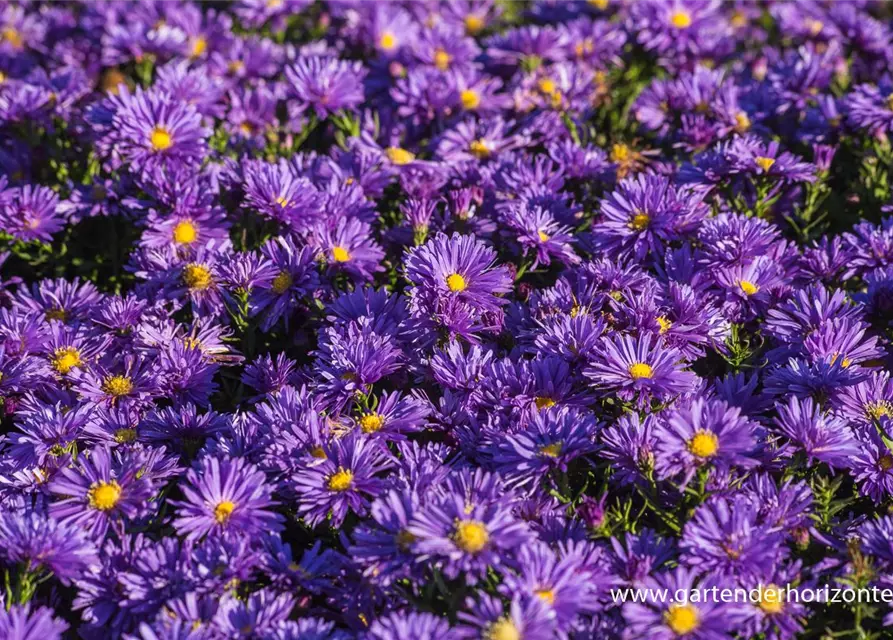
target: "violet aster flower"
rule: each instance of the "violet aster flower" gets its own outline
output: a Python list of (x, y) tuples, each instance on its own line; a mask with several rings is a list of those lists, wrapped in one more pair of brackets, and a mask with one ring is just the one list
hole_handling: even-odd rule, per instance
[(339, 526), (350, 511), (362, 516), (368, 512), (369, 498), (377, 496), (385, 486), (384, 481), (377, 476), (391, 465), (386, 452), (378, 441), (353, 434), (323, 445), (320, 457), (301, 461), (299, 473), (289, 481), (298, 498), (298, 512), (312, 525), (318, 525), (331, 515), (332, 526)]
[[(742, 604), (725, 604), (708, 597), (704, 602), (685, 601), (681, 602), (656, 598), (644, 603), (628, 602), (623, 605), (622, 612), (627, 625), (625, 638), (646, 637), (658, 640), (672, 640), (683, 637), (699, 640), (725, 640), (735, 637), (735, 630), (743, 621), (745, 614)], [(666, 590), (669, 594), (690, 592), (694, 589), (710, 589), (714, 586), (729, 587), (724, 583), (701, 577), (697, 571), (683, 567), (679, 567), (674, 570), (646, 578), (641, 585), (644, 589)]]
[(201, 126), (201, 117), (192, 105), (177, 100), (163, 92), (145, 92), (138, 89), (134, 95), (124, 94), (123, 107), (114, 115), (114, 123), (119, 141), (119, 150), (137, 171), (142, 171), (160, 166), (173, 167), (178, 165), (195, 166), (202, 160), (206, 152), (205, 141), (208, 132)]
[(405, 260), (406, 278), (415, 285), (420, 294), (431, 294), (438, 297), (454, 297), (484, 311), (493, 311), (506, 302), (495, 295), (508, 292), (511, 286), (511, 280), (505, 267), (494, 266), (496, 256), (494, 251), (470, 236), (439, 234), (423, 245), (409, 252)]
[(721, 3), (710, 0), (675, 0), (668, 2), (657, 0), (648, 0), (631, 6), (629, 21), (637, 40), (645, 49), (656, 53), (671, 66), (677, 68), (701, 56), (721, 56), (730, 50), (730, 26), (720, 11)]
[(306, 178), (296, 176), (284, 162), (273, 164), (251, 162), (244, 168), (245, 205), (265, 216), (288, 225), (294, 232), (305, 232), (318, 218), (318, 192)]
[(54, 611), (46, 607), (34, 608), (29, 604), (20, 605), (14, 605), (8, 608), (4, 607), (0, 613), (0, 634), (9, 640), (62, 640), (64, 634), (69, 628), (68, 623), (54, 616)]
[(50, 514), (61, 522), (86, 529), (97, 540), (102, 540), (109, 527), (121, 535), (125, 524), (146, 512), (148, 508), (148, 501), (153, 492), (153, 486), (138, 468), (108, 449), (94, 448), (89, 457), (79, 455), (77, 467), (62, 469), (57, 477), (47, 486), (50, 492), (61, 498), (50, 505)]
[(780, 433), (790, 440), (795, 449), (803, 452), (810, 463), (814, 461), (827, 463), (831, 467), (848, 468), (853, 457), (859, 454), (861, 450), (847, 422), (831, 414), (826, 414), (818, 404), (809, 397), (802, 400), (792, 396), (785, 404), (778, 404), (777, 408), (779, 416), (776, 420), (776, 426)]
[(299, 247), (292, 241), (279, 237), (277, 241), (268, 243), (262, 248), (261, 252), (278, 272), (269, 283), (259, 282), (252, 298), (252, 315), (263, 313), (262, 330), (269, 330), (280, 318), (284, 318), (287, 328), (290, 317), (299, 306), (301, 297), (309, 296), (318, 285), (318, 277), (315, 269), (314, 252), (310, 247)]
[(148, 401), (151, 396), (158, 392), (156, 375), (151, 369), (147, 360), (134, 356), (126, 356), (120, 366), (109, 368), (99, 365), (85, 371), (77, 370), (72, 374), (78, 391), (84, 397), (94, 402), (99, 402), (111, 405), (139, 405)]
[(744, 497), (733, 499), (714, 497), (696, 509), (694, 515), (685, 528), (680, 544), (683, 563), (701, 572), (712, 572), (721, 576), (743, 578), (769, 575), (786, 554), (786, 549), (782, 546), (783, 534), (781, 529), (759, 522), (757, 504)]
[(747, 176), (753, 179), (765, 178), (785, 182), (813, 182), (816, 178), (816, 169), (814, 165), (801, 161), (796, 155), (780, 150), (780, 146), (776, 141), (765, 144), (753, 137), (738, 137), (727, 148), (725, 152), (733, 174)]
[(240, 458), (219, 460), (215, 456), (204, 459), (185, 474), (188, 485), (181, 487), (186, 500), (175, 503), (178, 508), (178, 515), (173, 524), (179, 533), (191, 540), (232, 531), (248, 535), (256, 535), (262, 532), (281, 530), (282, 517), (270, 509), (277, 504), (271, 499), (272, 489), (267, 483), (264, 474), (253, 465)]
[(704, 192), (685, 187), (675, 187), (665, 177), (649, 175), (626, 179), (601, 204), (601, 219), (593, 223), (592, 232), (595, 245), (618, 257), (630, 251), (641, 261), (649, 252), (660, 255), (668, 242), (681, 239), (685, 234), (694, 231), (699, 223), (707, 214), (707, 207), (703, 202)]
[(504, 442), (500, 443), (494, 455), (494, 464), (497, 470), (521, 483), (533, 482), (553, 470), (566, 471), (570, 462), (595, 450), (594, 439), (599, 424), (591, 416), (581, 411), (553, 408), (536, 411), (526, 428), (508, 436)]
[(349, 550), (351, 556), (356, 558), (384, 584), (389, 584), (394, 581), (409, 575), (415, 564), (414, 546), (417, 539), (408, 529), (413, 517), (419, 506), (418, 496), (413, 492), (402, 492), (393, 490), (371, 502), (370, 511), (371, 521), (359, 526), (354, 532)]
[(612, 480), (622, 485), (648, 482), (652, 477), (655, 466), (655, 450), (657, 442), (654, 434), (656, 419), (652, 414), (640, 419), (637, 413), (627, 413), (614, 423), (604, 428), (598, 436), (602, 446), (600, 455), (611, 462), (613, 471)]
[(672, 411), (656, 431), (655, 469), (660, 477), (669, 477), (684, 473), (687, 480), (695, 470), (705, 465), (710, 465), (722, 472), (737, 466), (747, 468), (755, 465), (756, 441), (760, 429), (741, 414), (740, 408), (731, 407), (721, 400), (711, 400), (695, 399), (689, 407)]
[(860, 84), (844, 99), (844, 106), (850, 125), (874, 133), (889, 131), (893, 128), (893, 98), (893, 81), (887, 73), (875, 84)]
[(301, 111), (307, 107), (312, 108), (320, 119), (341, 109), (355, 109), (363, 100), (363, 82), (367, 72), (360, 63), (346, 61), (328, 57), (303, 57), (294, 65), (286, 69), (286, 77), (295, 96), (300, 102)]
[(509, 204), (500, 213), (508, 229), (510, 237), (519, 243), (523, 251), (531, 253), (534, 258), (530, 268), (535, 270), (538, 265), (551, 265), (553, 258), (566, 265), (574, 265), (579, 263), (580, 259), (573, 249), (574, 239), (570, 228), (560, 223), (547, 208), (525, 202)]
[(526, 637), (539, 638), (555, 637), (557, 630), (553, 614), (542, 599), (514, 597), (507, 606), (501, 600), (488, 594), (482, 594), (478, 602), (470, 601), (466, 604), (468, 611), (464, 611), (459, 614), (462, 623), (460, 630), (471, 637), (514, 638), (522, 638)]
[(490, 567), (498, 566), (506, 561), (509, 550), (526, 543), (531, 535), (527, 525), (512, 515), (511, 504), (499, 494), (503, 489), (500, 483), (484, 475), (474, 478), (481, 482), (465, 491), (461, 484), (463, 477), (456, 478), (446, 487), (442, 496), (423, 506), (415, 516), (408, 530), (417, 539), (414, 548), (420, 561), (432, 563), (451, 579), (463, 573), (470, 584), (482, 578)]
[(343, 272), (360, 281), (370, 281), (375, 273), (383, 270), (381, 263), (384, 253), (379, 244), (373, 239), (370, 225), (360, 220), (354, 218), (339, 221), (335, 227), (321, 229), (316, 240), (316, 245), (325, 261), (334, 273)]
[(662, 401), (684, 392), (693, 390), (696, 379), (695, 374), (682, 370), (680, 365), (681, 355), (675, 348), (661, 348), (660, 343), (647, 336), (636, 338), (629, 336), (619, 336), (612, 338), (605, 338), (594, 360), (584, 372), (596, 389), (604, 393), (614, 392), (622, 399), (629, 402), (635, 400), (639, 406), (646, 406), (653, 398)]
[(5, 230), (17, 238), (24, 241), (39, 240), (48, 241), (52, 240), (52, 236), (62, 228), (63, 222), (60, 212), (59, 198), (50, 188), (31, 184), (11, 189), (5, 202), (0, 199), (0, 222)]
[(403, 397), (398, 393), (390, 393), (384, 392), (374, 407), (358, 416), (355, 421), (358, 428), (365, 434), (383, 438), (387, 440), (404, 440), (407, 434), (421, 430), (428, 413), (426, 406), (417, 398), (411, 395)]
[(96, 548), (83, 531), (74, 525), (61, 523), (45, 514), (35, 510), (21, 513), (5, 513), (0, 519), (0, 542), (3, 546), (2, 556), (10, 565), (20, 563), (32, 572), (38, 573), (42, 570), (50, 571), (65, 584), (69, 584), (84, 573), (86, 569), (97, 561)]
[(447, 619), (429, 613), (415, 612), (394, 612), (376, 619), (371, 625), (365, 636), (369, 640), (396, 640), (404, 638), (415, 638), (419, 640), (453, 640), (464, 636), (451, 628)]

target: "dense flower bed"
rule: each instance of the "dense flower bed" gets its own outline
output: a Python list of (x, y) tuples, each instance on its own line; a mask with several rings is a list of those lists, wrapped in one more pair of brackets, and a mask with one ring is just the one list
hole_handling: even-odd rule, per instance
[[(893, 217), (889, 217), (893, 118), (891, 7), (867, 2), (723, 3), (708, 0), (383, 2), (243, 0), (233, 4), (161, 2), (3, 3), (0, 10), (0, 564), (4, 578), (0, 638), (372, 640), (878, 638), (893, 619), (888, 603), (808, 605), (780, 595), (791, 588), (893, 587), (893, 383), (890, 378), (893, 319)], [(612, 588), (757, 589), (750, 602), (617, 602)]]

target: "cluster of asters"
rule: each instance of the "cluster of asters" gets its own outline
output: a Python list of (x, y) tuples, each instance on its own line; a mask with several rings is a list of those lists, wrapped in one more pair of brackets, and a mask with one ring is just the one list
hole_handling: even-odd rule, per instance
[[(241, 0), (235, 3), (109, 2), (0, 4), (0, 566), (0, 637), (15, 640), (123, 638), (127, 640), (509, 640), (871, 637), (893, 619), (886, 603), (810, 606), (785, 596), (786, 588), (893, 587), (893, 383), (890, 379), (893, 320), (893, 219), (890, 215), (893, 33), (889, 6), (864, 2), (730, 2), (687, 0), (328, 2)], [(612, 589), (757, 589), (748, 602), (619, 601)]]

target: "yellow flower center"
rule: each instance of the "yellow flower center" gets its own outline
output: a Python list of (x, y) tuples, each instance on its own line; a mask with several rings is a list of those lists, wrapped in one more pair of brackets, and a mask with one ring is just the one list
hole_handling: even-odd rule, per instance
[(767, 157), (759, 156), (755, 158), (755, 164), (765, 172), (768, 172), (775, 163), (775, 159)]
[(486, 635), (484, 636), (485, 640), (521, 640), (521, 633), (513, 622), (507, 618), (503, 618), (492, 624), (487, 631)]
[(554, 93), (557, 87), (555, 83), (552, 79), (547, 77), (542, 77), (538, 82), (538, 87), (541, 92), (546, 94), (550, 94)]
[(396, 535), (395, 541), (399, 549), (403, 551), (408, 551), (417, 538), (414, 534), (406, 530), (402, 530)]
[(823, 30), (824, 24), (821, 20), (811, 18), (807, 18), (806, 25), (809, 31), (812, 36), (817, 36)]
[(274, 293), (281, 294), (288, 290), (293, 285), (293, 277), (286, 271), (282, 271), (273, 279), (271, 287)]
[(883, 417), (893, 415), (893, 408), (891, 408), (891, 403), (884, 401), (879, 401), (877, 402), (869, 403), (865, 405), (865, 411), (867, 416), (872, 419), (877, 420)]
[(198, 58), (206, 51), (207, 47), (207, 40), (203, 37), (199, 36), (192, 40), (191, 55), (194, 58)]
[(736, 121), (735, 129), (740, 133), (747, 131), (751, 126), (751, 122), (747, 113), (743, 112), (738, 112), (735, 116), (735, 123)]
[(234, 60), (228, 63), (228, 70), (231, 74), (235, 74), (241, 72), (244, 68), (244, 63), (240, 60)]
[(467, 287), (466, 279), (461, 275), (457, 273), (453, 273), (447, 277), (446, 282), (448, 289), (453, 292), (463, 292)]
[(54, 308), (49, 310), (45, 312), (45, 317), (48, 321), (55, 320), (64, 322), (67, 317), (67, 313), (64, 309), (58, 308)]
[(82, 364), (79, 350), (73, 347), (64, 347), (55, 350), (51, 361), (54, 369), (62, 375), (69, 373), (73, 368), (78, 367)]
[(201, 291), (210, 287), (212, 281), (211, 274), (208, 268), (199, 264), (193, 263), (185, 266), (182, 275), (184, 283), (190, 290)]
[(555, 594), (553, 590), (546, 588), (535, 590), (535, 595), (549, 605), (554, 605), (555, 599)]
[(20, 33), (12, 26), (6, 26), (0, 33), (0, 40), (4, 41), (10, 44), (13, 48), (20, 49), (24, 46), (24, 41)]
[(647, 228), (649, 224), (650, 220), (650, 216), (646, 213), (640, 211), (635, 214), (631, 220), (629, 224), (630, 228), (636, 231), (641, 231)]
[(759, 290), (759, 286), (747, 280), (740, 280), (739, 285), (741, 289), (746, 295), (750, 296), (756, 294)]
[(656, 320), (660, 328), (659, 333), (664, 334), (669, 331), (672, 326), (672, 321), (663, 316), (659, 316)]
[(670, 17), (670, 22), (673, 27), (679, 29), (683, 29), (689, 27), (692, 23), (691, 15), (687, 11), (679, 10), (672, 13)]
[(379, 46), (383, 49), (387, 51), (392, 51), (398, 45), (398, 41), (395, 35), (391, 32), (384, 32), (380, 37), (379, 42)]
[(479, 159), (483, 159), (489, 156), (491, 152), (487, 145), (486, 141), (482, 139), (476, 139), (471, 142), (469, 146), (469, 152)]
[(116, 430), (114, 437), (115, 441), (120, 444), (125, 444), (134, 442), (137, 437), (137, 431), (133, 428), (123, 428)]
[(158, 126), (153, 129), (150, 136), (151, 147), (157, 151), (164, 151), (171, 147), (173, 143), (172, 137), (169, 131), (162, 127)]
[(392, 163), (398, 165), (405, 165), (415, 161), (415, 154), (405, 149), (398, 147), (389, 147), (385, 150), (385, 154)]
[(622, 163), (627, 161), (630, 159), (631, 151), (627, 145), (621, 143), (617, 143), (612, 146), (611, 157), (611, 161), (615, 163)]
[(698, 610), (693, 606), (689, 604), (672, 604), (664, 615), (665, 621), (672, 631), (678, 635), (688, 634), (699, 626), (699, 619)]
[(475, 35), (482, 31), (485, 25), (484, 19), (476, 15), (470, 14), (465, 17), (464, 22), (467, 34)]
[(538, 409), (543, 409), (552, 407), (556, 404), (555, 400), (550, 397), (546, 396), (538, 396), (535, 400), (535, 404)]
[(474, 110), (479, 106), (481, 101), (478, 93), (471, 89), (465, 89), (460, 94), (460, 101), (464, 110)]
[(216, 505), (214, 512), (215, 521), (219, 524), (225, 524), (230, 518), (236, 506), (234, 502), (226, 500), (228, 501), (223, 501)]
[(587, 0), (590, 5), (599, 10), (605, 10), (609, 4), (609, 0)]
[(375, 413), (371, 413), (363, 416), (360, 420), (360, 426), (363, 432), (368, 433), (373, 433), (379, 431), (382, 427), (384, 423), (383, 417)]
[(188, 220), (183, 220), (174, 227), (173, 234), (174, 242), (178, 244), (190, 244), (197, 239), (197, 229), (194, 223)]
[(341, 492), (346, 491), (352, 487), (353, 475), (351, 471), (339, 468), (340, 469), (328, 479), (327, 485), (330, 491)]
[(645, 363), (634, 363), (628, 369), (629, 373), (633, 380), (643, 379), (649, 379), (653, 377), (653, 370), (651, 366)]
[(113, 509), (119, 501), (122, 491), (121, 487), (115, 480), (108, 482), (98, 482), (93, 484), (90, 488), (87, 495), (89, 505), (93, 508), (102, 511), (107, 511)]
[(133, 389), (133, 383), (129, 377), (121, 375), (117, 375), (106, 378), (102, 385), (102, 391), (111, 396), (116, 398), (130, 394)]
[(718, 450), (718, 439), (716, 435), (710, 432), (704, 431), (698, 431), (691, 439), (688, 443), (689, 451), (695, 456), (702, 458), (708, 458), (716, 454)]
[(337, 246), (332, 249), (332, 257), (336, 263), (343, 263), (348, 261), (352, 258), (349, 252), (345, 247)]
[(434, 56), (434, 64), (437, 69), (444, 71), (448, 69), (452, 58), (452, 56), (443, 49), (436, 49)]
[(540, 448), (540, 452), (542, 456), (550, 458), (556, 458), (560, 455), (562, 448), (562, 444), (559, 440), (559, 442), (552, 443), (544, 446)]
[(480, 552), (487, 544), (489, 540), (489, 534), (484, 524), (480, 522), (472, 520), (464, 520), (457, 523), (453, 537), (456, 545), (462, 550), (468, 553), (474, 554)]
[(537, 233), (539, 241), (542, 243), (548, 242), (550, 240), (550, 236), (548, 234), (541, 230), (540, 229)]
[(310, 450), (310, 455), (317, 459), (327, 459), (327, 456), (324, 450), (321, 446), (316, 446)]
[(893, 466), (893, 456), (889, 455), (885, 455), (878, 459), (878, 464), (879, 468), (883, 471), (889, 471)]
[(781, 613), (784, 609), (784, 590), (773, 584), (771, 584), (760, 590), (758, 607), (766, 613), (771, 615)]

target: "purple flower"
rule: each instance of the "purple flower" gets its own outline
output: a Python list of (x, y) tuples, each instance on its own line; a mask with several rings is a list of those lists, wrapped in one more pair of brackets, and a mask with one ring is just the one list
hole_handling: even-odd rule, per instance
[(157, 167), (175, 168), (179, 166), (196, 167), (206, 153), (205, 141), (209, 133), (202, 127), (200, 116), (193, 105), (174, 99), (167, 93), (155, 91), (144, 92), (139, 89), (132, 95), (122, 91), (122, 107), (113, 117), (118, 150), (137, 171), (151, 170)]
[(209, 535), (219, 535), (225, 532), (238, 532), (244, 535), (257, 535), (263, 532), (281, 530), (283, 518), (270, 509), (277, 504), (271, 499), (272, 487), (267, 484), (264, 474), (253, 465), (240, 458), (219, 460), (216, 456), (204, 459), (185, 474), (188, 485), (181, 487), (185, 500), (173, 503), (180, 508), (173, 524), (179, 534), (193, 540)]
[(292, 66), (287, 68), (285, 73), (294, 94), (303, 104), (299, 105), (301, 110), (307, 107), (312, 108), (320, 119), (341, 109), (352, 110), (363, 101), (363, 81), (367, 72), (360, 63), (346, 61), (328, 57), (303, 57)]
[(781, 529), (761, 523), (756, 504), (746, 498), (731, 499), (715, 497), (697, 508), (692, 518), (685, 527), (680, 545), (683, 562), (699, 572), (712, 572), (720, 576), (741, 578), (769, 575), (786, 554), (786, 549), (782, 546), (783, 534)]
[(51, 241), (53, 235), (63, 227), (58, 195), (47, 187), (27, 184), (10, 190), (6, 198), (0, 200), (0, 226), (15, 237), (26, 242), (34, 240)]
[(68, 525), (58, 522), (44, 513), (35, 510), (21, 513), (7, 513), (0, 517), (0, 542), (3, 548), (2, 555), (8, 563), (22, 565), (28, 567), (28, 571), (37, 572), (42, 569), (50, 571), (65, 584), (69, 584), (75, 579), (79, 578), (89, 567), (97, 562), (96, 548), (83, 531), (72, 525)]
[[(408, 530), (416, 539), (414, 549), (420, 561), (429, 563), (452, 579), (463, 573), (467, 581), (472, 584), (483, 577), (490, 568), (505, 563), (511, 550), (528, 542), (531, 535), (526, 524), (513, 516), (510, 502), (504, 494), (505, 490), (498, 478), (482, 474), (472, 476), (455, 478), (444, 487), (442, 496), (423, 506), (416, 514)], [(473, 483), (466, 492), (462, 485), (463, 480), (469, 480)]]
[(9, 640), (62, 640), (64, 633), (69, 629), (69, 625), (61, 619), (54, 617), (54, 611), (48, 607), (34, 608), (29, 604), (19, 606), (15, 605), (0, 610), (0, 635)]
[(379, 441), (353, 434), (323, 445), (319, 457), (308, 456), (300, 463), (298, 472), (289, 482), (297, 497), (298, 513), (315, 527), (331, 516), (332, 526), (339, 527), (349, 512), (362, 516), (368, 512), (371, 497), (375, 497), (384, 490), (385, 482), (377, 476), (391, 465)]
[(496, 253), (473, 237), (467, 236), (439, 234), (423, 245), (409, 252), (405, 260), (406, 277), (416, 288), (413, 295), (424, 296), (429, 295), (441, 298), (454, 298), (483, 311), (495, 311), (506, 301), (496, 296), (511, 290), (511, 279), (505, 267), (495, 266)]
[(612, 256), (619, 257), (630, 252), (640, 261), (650, 253), (660, 256), (669, 242), (676, 241), (693, 232), (709, 211), (703, 201), (705, 192), (686, 187), (674, 187), (666, 177), (649, 175), (626, 179), (621, 182), (617, 190), (608, 195), (601, 203), (601, 219), (596, 221), (592, 228), (593, 242), (597, 247), (605, 250)]
[(543, 402), (543, 409), (535, 412), (525, 428), (506, 437), (505, 441), (500, 442), (494, 456), (493, 464), (497, 470), (520, 483), (535, 481), (552, 471), (566, 471), (570, 462), (595, 450), (594, 438), (599, 425), (591, 415), (571, 409), (547, 408)]
[(758, 427), (742, 416), (739, 408), (732, 407), (720, 400), (695, 399), (688, 408), (677, 409), (671, 412), (655, 433), (656, 441), (655, 468), (659, 476), (665, 478), (685, 474), (687, 479), (700, 467), (710, 465), (722, 472), (737, 466), (747, 468), (757, 464), (753, 457), (756, 453)]
[(627, 625), (624, 636), (631, 639), (645, 637), (656, 640), (673, 640), (680, 637), (690, 638), (694, 640), (726, 640), (736, 637), (736, 629), (743, 621), (745, 614), (742, 604), (727, 604), (709, 597), (702, 601), (674, 601), (675, 593), (690, 593), (694, 589), (728, 588), (727, 584), (703, 577), (698, 571), (681, 566), (673, 570), (644, 579), (642, 588), (667, 593), (674, 597), (662, 598), (654, 598), (642, 603), (629, 601), (623, 605), (622, 612)]
[(77, 467), (62, 469), (57, 477), (50, 482), (47, 490), (61, 498), (50, 505), (50, 514), (63, 523), (86, 529), (95, 540), (101, 541), (110, 525), (119, 535), (123, 535), (124, 525), (147, 512), (149, 507), (148, 502), (154, 491), (152, 484), (133, 460), (120, 456), (106, 448), (94, 448), (89, 456), (79, 456)]
[(619, 336), (612, 338), (605, 338), (592, 363), (585, 369), (584, 374), (591, 380), (594, 387), (602, 393), (614, 393), (627, 402), (635, 400), (638, 407), (645, 407), (653, 398), (663, 402), (678, 394), (693, 390), (697, 378), (694, 374), (683, 370), (680, 365), (681, 355), (676, 349), (661, 347), (658, 341), (648, 336), (636, 338), (629, 336)]
[(850, 467), (852, 458), (861, 452), (859, 444), (855, 439), (849, 424), (844, 420), (823, 411), (820, 405), (810, 398), (800, 399), (791, 396), (785, 404), (777, 403), (778, 418), (774, 421), (778, 431), (790, 441), (795, 450), (804, 452), (810, 464), (814, 461), (823, 462), (833, 467), (846, 469)]

